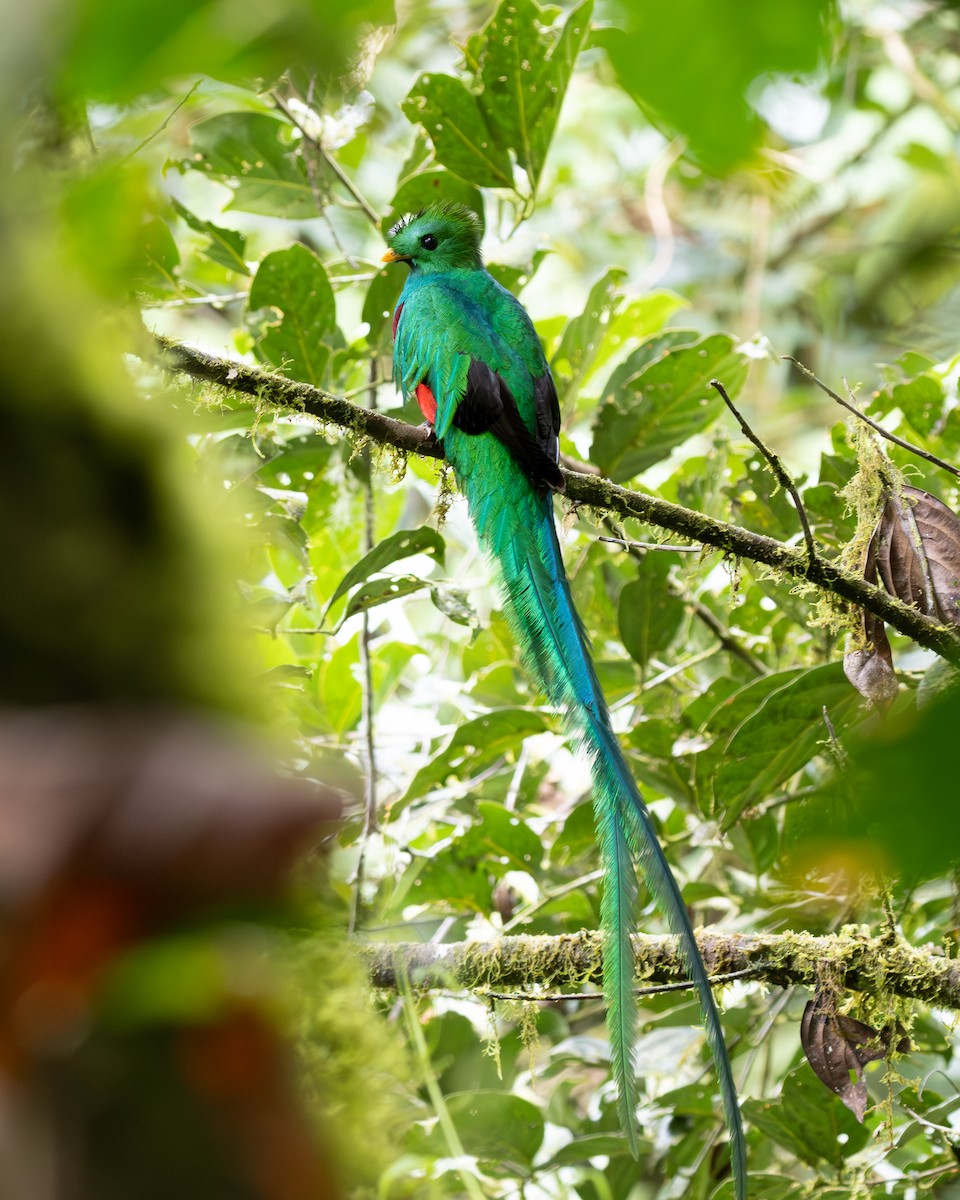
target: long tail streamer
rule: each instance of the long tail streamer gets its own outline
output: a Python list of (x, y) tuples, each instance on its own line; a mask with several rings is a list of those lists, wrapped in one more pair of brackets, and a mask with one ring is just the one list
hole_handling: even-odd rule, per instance
[(586, 635), (573, 604), (556, 533), (551, 494), (540, 495), (528, 483), (522, 496), (479, 490), (464, 482), (478, 536), (497, 566), (506, 597), (508, 618), (529, 668), (535, 670), (552, 704), (563, 711), (591, 761), (594, 812), (604, 880), (601, 914), (604, 996), (614, 1075), (617, 1082), (620, 1119), (634, 1157), (640, 1157), (635, 1116), (638, 1100), (633, 1061), (637, 1014), (632, 936), (637, 926), (637, 867), (675, 937), (702, 1006), (708, 1042), (719, 1079), (723, 1110), (731, 1141), (731, 1158), (737, 1200), (747, 1200), (746, 1147), (735, 1085), (716, 1006), (683, 899), (651, 824), (649, 813), (621, 751), (590, 656)]

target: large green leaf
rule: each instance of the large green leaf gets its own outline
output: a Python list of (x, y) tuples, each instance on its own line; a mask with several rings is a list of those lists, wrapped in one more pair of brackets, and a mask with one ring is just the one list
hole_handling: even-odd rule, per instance
[[(455, 1124), (465, 1153), (501, 1168), (529, 1169), (534, 1156), (542, 1143), (544, 1132), (544, 1116), (537, 1106), (521, 1097), (502, 1092), (474, 1090), (450, 1095), (446, 1099), (449, 1114)], [(431, 1152), (442, 1155), (450, 1151), (438, 1126), (427, 1141), (427, 1147)]]
[(212, 261), (230, 270), (243, 274), (250, 274), (245, 259), (245, 235), (239, 231), (227, 229), (198, 217), (174, 199), (173, 205), (176, 212), (192, 230), (206, 236), (209, 240), (201, 252)]
[(682, 345), (675, 343), (648, 362), (649, 351), (642, 346), (615, 369), (604, 389), (604, 401), (595, 420), (591, 458), (613, 481), (624, 482), (662, 459), (690, 437), (706, 428), (725, 409), (722, 400), (710, 384), (710, 379), (719, 378), (732, 398), (738, 393), (747, 376), (747, 361), (735, 351), (735, 340), (727, 334), (713, 334)]
[(286, 122), (268, 114), (252, 112), (227, 112), (199, 122), (190, 129), (193, 152), (180, 166), (198, 170), (231, 189), (233, 196), (228, 207), (265, 215), (293, 218), (308, 218), (317, 215), (317, 204), (302, 158), (293, 153), (293, 145), (284, 139), (290, 128)]
[(569, 321), (565, 328), (559, 344), (551, 360), (551, 367), (563, 404), (574, 394), (579, 385), (588, 374), (598, 354), (611, 318), (619, 309), (623, 301), (621, 286), (627, 277), (627, 272), (620, 268), (611, 268), (592, 286), (583, 312)]
[(504, 0), (486, 27), (469, 39), (465, 47), (467, 81), (447, 75), (425, 74), (419, 78), (402, 106), (408, 118), (422, 126), (433, 144), (437, 162), (477, 186), (515, 188), (511, 150), (527, 177), (532, 192), (536, 190), (573, 67), (589, 29), (592, 0), (587, 0), (571, 13), (561, 30), (549, 24), (549, 13), (531, 0)]
[(441, 74), (428, 74), (420, 77), (403, 103), (403, 111), (410, 121), (422, 124), (433, 143), (437, 159), (449, 170), (477, 186), (511, 188), (513, 184), (513, 168), (506, 148), (497, 142), (487, 125), (477, 98), (461, 80)]
[(828, 1094), (806, 1064), (792, 1072), (785, 1079), (780, 1097), (774, 1103), (745, 1100), (743, 1107), (745, 1121), (765, 1135), (789, 1150), (803, 1161), (815, 1167), (825, 1160), (839, 1170), (849, 1157), (861, 1150), (871, 1138), (870, 1129), (860, 1124), (839, 1099)]
[(395, 562), (419, 554), (426, 554), (443, 563), (445, 544), (442, 536), (431, 528), (424, 526), (413, 530), (401, 530), (381, 541), (350, 568), (340, 581), (326, 605), (325, 613), (343, 596), (352, 589)]
[(501, 143), (510, 147), (536, 190), (574, 64), (588, 33), (593, 2), (588, 0), (572, 11), (559, 34), (543, 27), (547, 13), (533, 0), (504, 0), (486, 28), (469, 40), (466, 49), (468, 61), (479, 55), (479, 76), (482, 87), (479, 103), (491, 130)]
[(336, 5), (312, 0), (274, 0), (270, 5), (247, 5), (237, 10), (226, 9), (216, 0), (167, 0), (162, 4), (132, 4), (124, 0), (87, 0), (64, 11), (63, 27), (58, 31), (57, 46), (63, 57), (61, 86), (103, 100), (125, 99), (155, 89), (171, 80), (200, 74), (253, 86), (258, 79), (272, 81), (295, 63), (305, 64), (312, 73), (335, 74), (343, 70), (355, 49), (355, 40), (364, 24), (389, 25), (396, 20), (391, 0), (344, 0)]
[(533, 710), (514, 708), (491, 712), (467, 722), (458, 728), (443, 749), (414, 777), (403, 799), (404, 805), (438, 787), (444, 786), (451, 777), (461, 782), (476, 774), (505, 754), (518, 751), (527, 736), (545, 731), (550, 727), (545, 716)]
[(648, 665), (652, 656), (668, 647), (679, 629), (684, 615), (684, 605), (667, 590), (667, 578), (671, 565), (671, 555), (651, 551), (638, 566), (638, 577), (624, 586), (620, 593), (618, 615), (621, 638), (629, 654), (643, 669)]
[(723, 811), (723, 827), (729, 828), (745, 808), (767, 797), (815, 756), (829, 735), (823, 716), (825, 710), (835, 730), (840, 733), (857, 718), (861, 710), (860, 698), (847, 681), (840, 663), (831, 663), (806, 670), (766, 697), (725, 742), (722, 761), (714, 778), (714, 795), (717, 806)]
[(278, 323), (269, 324), (256, 346), (262, 358), (295, 378), (316, 386), (320, 386), (332, 349), (329, 336), (335, 329), (336, 309), (334, 295), (325, 271), (317, 255), (297, 242), (286, 249), (272, 252), (262, 260), (249, 293), (248, 305), (251, 310), (267, 307), (278, 308), (283, 315)]
[(605, 47), (621, 85), (641, 107), (647, 117), (669, 136), (683, 134), (699, 157), (715, 171), (725, 171), (749, 156), (763, 127), (745, 98), (750, 84), (771, 72), (805, 72), (814, 70), (828, 46), (827, 19), (834, 8), (833, 0), (780, 0), (773, 20), (771, 7), (757, 0), (678, 0), (668, 5), (632, 1), (618, 6), (613, 15), (617, 26), (598, 31), (593, 40)]

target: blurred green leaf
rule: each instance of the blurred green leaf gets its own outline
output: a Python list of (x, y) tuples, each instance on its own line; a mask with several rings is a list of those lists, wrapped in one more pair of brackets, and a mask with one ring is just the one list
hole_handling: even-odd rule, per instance
[[(447, 1099), (448, 1111), (456, 1127), (465, 1153), (499, 1168), (530, 1168), (544, 1137), (544, 1118), (539, 1108), (521, 1097), (495, 1091), (471, 1091), (449, 1095)], [(433, 1153), (444, 1154), (448, 1151), (442, 1132), (438, 1127), (429, 1138), (427, 1145)]]
[(639, 0), (624, 0), (614, 18), (615, 26), (596, 31), (593, 41), (605, 48), (620, 83), (653, 123), (669, 136), (681, 134), (710, 169), (723, 173), (747, 159), (759, 139), (762, 124), (746, 98), (752, 82), (772, 72), (813, 72), (828, 51), (828, 23), (834, 9), (833, 0), (782, 0), (774, 12), (760, 0), (680, 0), (673, 6), (648, 5)]

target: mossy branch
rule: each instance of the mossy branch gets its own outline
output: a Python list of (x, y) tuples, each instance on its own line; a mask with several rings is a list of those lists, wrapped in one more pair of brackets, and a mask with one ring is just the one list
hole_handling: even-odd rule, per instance
[[(573, 503), (636, 519), (721, 550), (724, 554), (762, 564), (782, 574), (808, 582), (875, 615), (896, 630), (960, 667), (960, 632), (907, 605), (853, 573), (798, 548), (641, 492), (630, 491), (596, 475), (565, 470), (566, 495)], [(163, 362), (170, 368), (274, 406), (307, 413), (372, 441), (426, 457), (443, 458), (442, 446), (429, 430), (371, 411), (321, 389), (235, 361), (222, 359), (164, 337), (157, 338)]]
[[(893, 995), (960, 1012), (960, 963), (928, 949), (918, 949), (901, 940), (871, 937), (862, 927), (851, 927), (828, 937), (795, 932), (772, 935), (698, 933), (697, 942), (710, 976), (722, 976), (749, 971), (750, 977), (781, 988), (796, 984), (816, 987), (827, 963), (832, 975), (846, 989), (869, 995)], [(601, 976), (601, 945), (598, 933), (583, 931), (575, 935), (506, 937), (491, 943), (419, 944), (363, 944), (358, 949), (374, 987), (396, 991), (404, 974), (417, 989), (487, 992), (508, 990), (535, 998), (537, 993), (553, 993), (563, 988), (581, 989), (585, 983), (599, 983)], [(673, 937), (640, 934), (634, 937), (637, 987), (685, 979), (685, 969)]]

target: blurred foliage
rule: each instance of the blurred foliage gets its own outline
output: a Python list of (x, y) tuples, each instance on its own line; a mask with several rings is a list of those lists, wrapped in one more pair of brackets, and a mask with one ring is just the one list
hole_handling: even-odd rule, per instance
[[(958, 451), (960, 13), (937, 3), (601, 3), (545, 8), (532, 1), (408, 4), (398, 14), (386, 3), (178, 4), (147, 13), (106, 0), (18, 10), (0, 50), (4, 190), (5, 497), (0, 542), (15, 582), (0, 603), (9, 655), (4, 698), (50, 700), (75, 695), (162, 696), (263, 711), (291, 774), (339, 787), (349, 809), (331, 864), (334, 918), (346, 927), (358, 886), (361, 935), (394, 940), (573, 932), (597, 925), (596, 863), (585, 770), (521, 669), (460, 504), (439, 484), (436, 464), (358, 448), (310, 418), (155, 374), (142, 326), (269, 366), (419, 423), (390, 385), (390, 318), (403, 275), (380, 267), (383, 225), (435, 198), (482, 207), (492, 271), (528, 304), (551, 360), (564, 412), (563, 449), (626, 484), (798, 545), (796, 513), (708, 384), (716, 376), (797, 478), (816, 539), (856, 565), (868, 531), (856, 523), (867, 485), (845, 415), (778, 356), (792, 353), (839, 390), (844, 375), (872, 418), (948, 460)], [(794, 585), (712, 552), (628, 551), (600, 535), (654, 543), (659, 531), (580, 512), (566, 516), (564, 546), (574, 596), (595, 648), (598, 672), (696, 922), (787, 933), (896, 919), (909, 942), (936, 943), (960, 928), (950, 797), (955, 699), (934, 698), (951, 681), (929, 655), (893, 637), (901, 694), (883, 722), (843, 679), (840, 640)], [(642, 1162), (631, 1162), (617, 1126), (599, 1003), (545, 1001), (535, 1014), (443, 994), (417, 1004), (425, 1048), (416, 1065), (446, 1096), (440, 1112), (427, 1090), (403, 1098), (402, 1148), (394, 1160), (359, 1163), (355, 1188), (366, 1195), (463, 1195), (465, 1173), (484, 1195), (662, 1199), (731, 1194), (693, 1003), (672, 995), (643, 999), (639, 1069), (645, 1085)], [(867, 1067), (868, 1117), (861, 1127), (802, 1061), (798, 1026), (806, 997), (742, 983), (728, 989), (724, 1016), (745, 1098), (756, 1195), (853, 1195), (879, 1187), (902, 1200), (951, 1180), (960, 1067), (942, 1014), (894, 1006), (915, 1047), (895, 1068)], [(389, 1053), (363, 1041), (341, 1058), (303, 1029), (304, 1063), (311, 1093), (324, 1063), (338, 1079)], [(957, 510), (954, 481), (887, 443), (890, 463)], [(373, 720), (379, 821), (362, 844), (366, 693)]]

